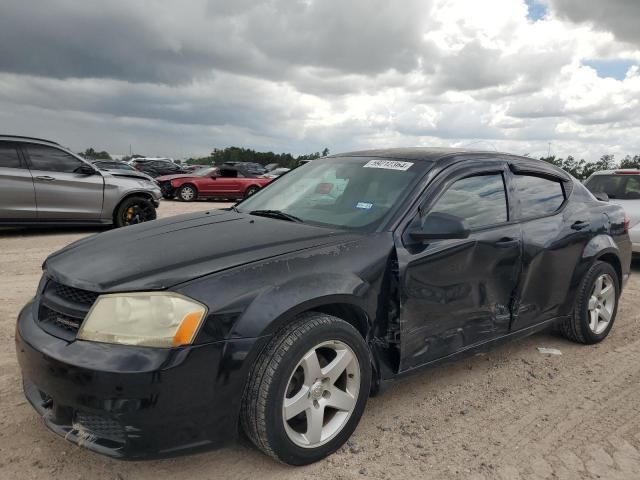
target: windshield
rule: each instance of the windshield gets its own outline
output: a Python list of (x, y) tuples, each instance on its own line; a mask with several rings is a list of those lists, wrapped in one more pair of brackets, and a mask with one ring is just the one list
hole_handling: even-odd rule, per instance
[(593, 194), (600, 193), (606, 193), (612, 199), (621, 199), (625, 200), (634, 199), (640, 199), (640, 175), (635, 175), (612, 174), (610, 175), (595, 175), (588, 180), (585, 185)]
[(217, 168), (205, 167), (203, 168), (199, 168), (194, 170), (191, 174), (195, 176), (199, 176), (203, 177), (206, 176), (210, 176), (217, 171)]
[(246, 213), (258, 210), (277, 210), (293, 216), (306, 223), (334, 227), (355, 228), (373, 228), (381, 222), (388, 212), (396, 208), (399, 202), (431, 166), (431, 162), (414, 162), (358, 157), (339, 157), (315, 161), (293, 170), (238, 205), (237, 210)]

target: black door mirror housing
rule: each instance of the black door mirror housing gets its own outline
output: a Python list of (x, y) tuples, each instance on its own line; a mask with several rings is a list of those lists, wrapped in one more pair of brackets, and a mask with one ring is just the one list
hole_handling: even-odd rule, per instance
[(409, 232), (410, 237), (414, 240), (422, 242), (431, 240), (450, 239), (464, 239), (469, 236), (470, 231), (465, 222), (462, 218), (450, 214), (434, 212), (427, 215), (422, 226), (421, 225)]
[(93, 167), (87, 164), (82, 164), (82, 165), (75, 169), (75, 173), (81, 174), (84, 175), (93, 175), (97, 173), (97, 170)]

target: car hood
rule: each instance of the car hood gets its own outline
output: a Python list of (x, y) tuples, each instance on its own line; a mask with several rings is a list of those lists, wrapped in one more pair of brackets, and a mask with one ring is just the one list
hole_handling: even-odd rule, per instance
[(143, 179), (150, 181), (154, 181), (154, 179), (148, 175), (141, 172), (125, 170), (103, 170), (110, 174), (111, 176), (128, 178)]
[(190, 178), (203, 178), (198, 176), (190, 174), (174, 174), (170, 175), (164, 175), (156, 177), (156, 181), (170, 181), (175, 179)]
[(293, 252), (311, 249), (323, 245), (343, 243), (360, 237), (360, 235), (297, 223), (221, 210), (183, 215), (118, 229), (88, 237), (71, 244), (47, 258), (43, 266), (47, 275), (59, 282), (78, 288), (102, 293), (139, 290), (161, 290), (203, 276), (235, 267)]

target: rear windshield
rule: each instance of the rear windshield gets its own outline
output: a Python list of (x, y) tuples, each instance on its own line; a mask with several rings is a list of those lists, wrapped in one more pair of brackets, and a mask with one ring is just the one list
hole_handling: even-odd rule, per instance
[(590, 178), (584, 185), (594, 194), (601, 193), (606, 193), (611, 199), (640, 199), (640, 175), (609, 174), (611, 175), (596, 175)]

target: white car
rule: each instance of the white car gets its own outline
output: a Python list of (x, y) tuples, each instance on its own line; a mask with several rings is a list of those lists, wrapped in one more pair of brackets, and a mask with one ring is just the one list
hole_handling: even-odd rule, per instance
[(585, 185), (598, 199), (603, 200), (620, 205), (624, 208), (626, 215), (629, 220), (629, 231), (632, 242), (632, 249), (635, 254), (640, 254), (640, 170), (636, 169), (620, 169), (616, 170), (599, 171), (594, 173), (586, 180)]

